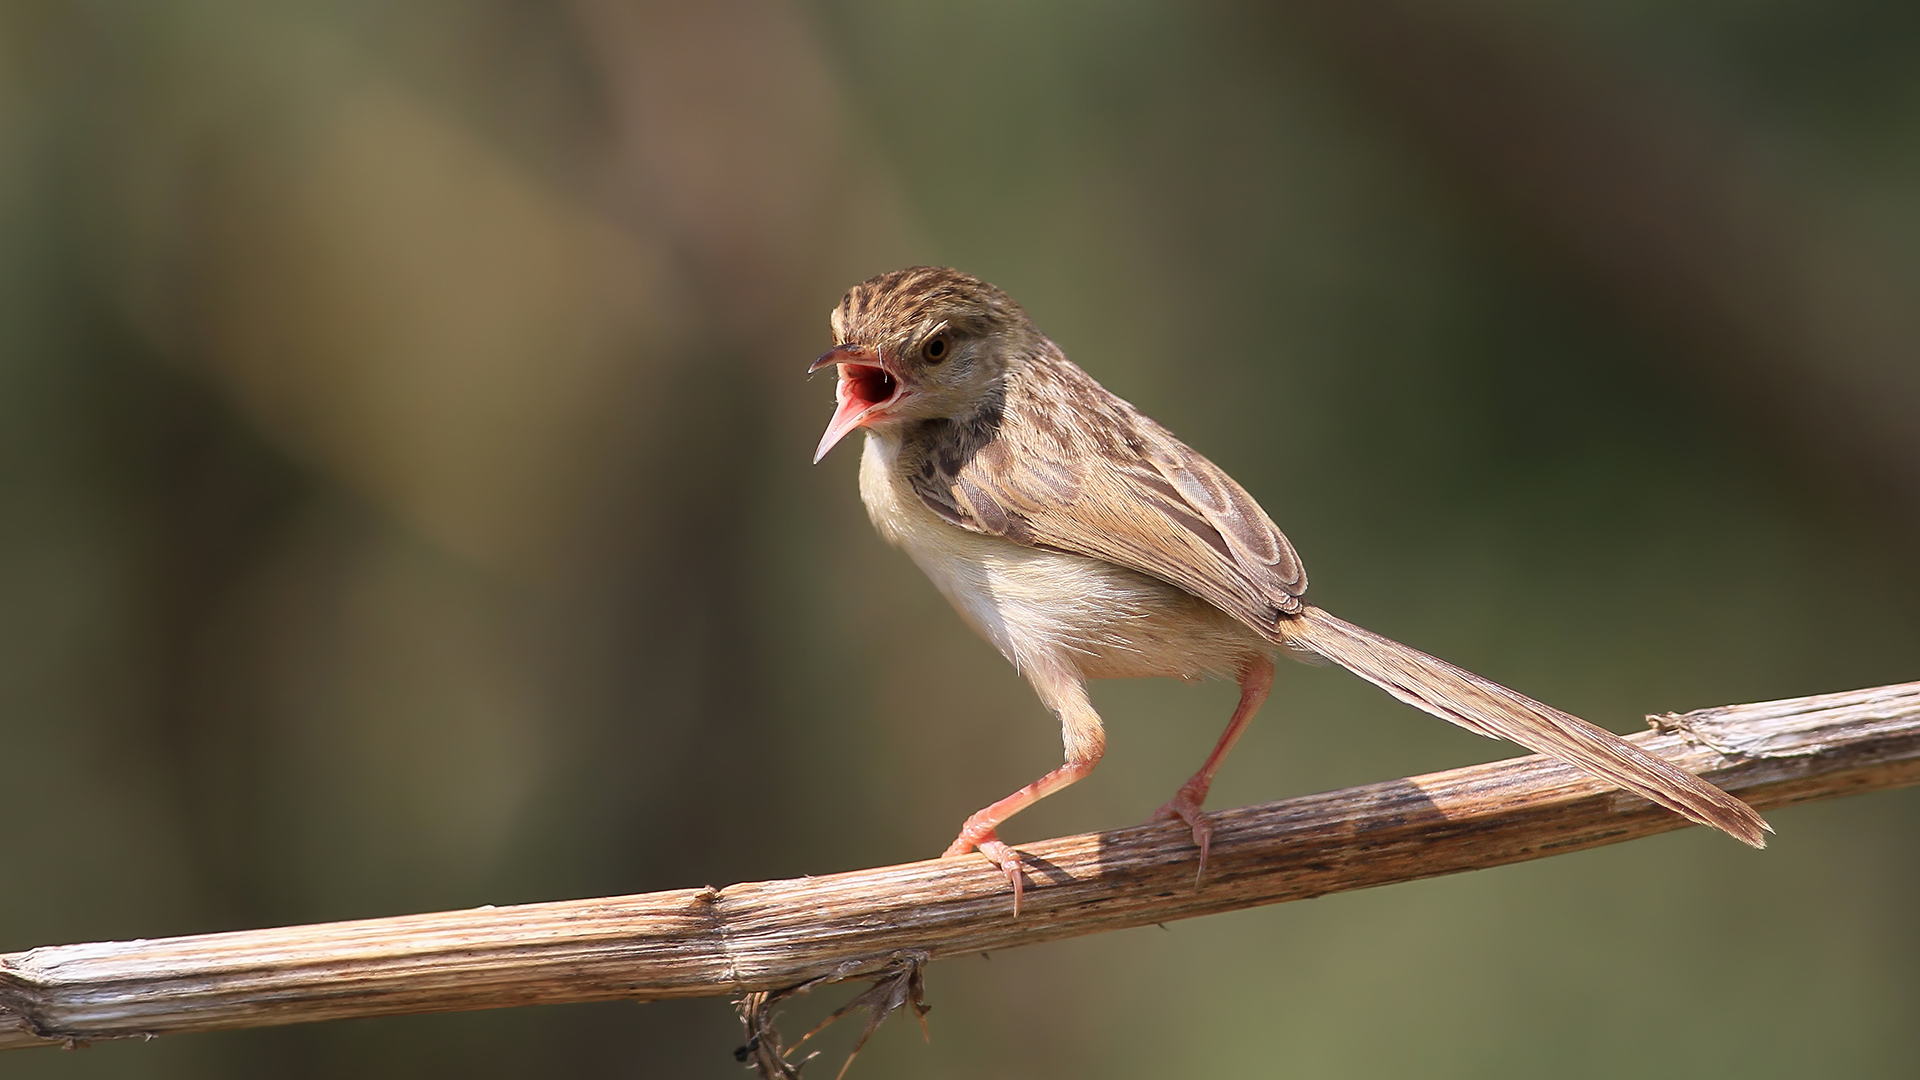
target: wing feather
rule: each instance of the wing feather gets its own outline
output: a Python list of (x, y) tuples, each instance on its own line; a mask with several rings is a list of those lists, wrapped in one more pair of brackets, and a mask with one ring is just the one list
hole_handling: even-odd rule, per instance
[(1216, 466), (1061, 358), (1047, 358), (1026, 371), (988, 422), (954, 426), (941, 433), (949, 445), (925, 453), (926, 466), (913, 473), (915, 490), (932, 509), (963, 527), (1035, 546), (1103, 559), (1170, 582), (1218, 606), (1255, 629), (1271, 633), (1279, 616), (1299, 611), (1307, 581), (1296, 552), (1252, 497)]

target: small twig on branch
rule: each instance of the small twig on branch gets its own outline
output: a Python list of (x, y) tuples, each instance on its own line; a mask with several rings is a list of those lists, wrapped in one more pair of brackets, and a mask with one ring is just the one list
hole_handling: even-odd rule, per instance
[[(922, 951), (897, 952), (880, 971), (860, 973), (872, 964), (854, 959), (843, 965), (841, 971), (781, 990), (752, 992), (736, 1003), (748, 1041), (735, 1051), (736, 1060), (752, 1064), (764, 1080), (798, 1080), (801, 1065), (815, 1056), (811, 1054), (796, 1064), (787, 1057), (827, 1027), (855, 1009), (866, 1009), (870, 1017), (837, 1076), (842, 1078), (874, 1031), (893, 1011), (910, 1006), (920, 1021), (923, 1036), (927, 1034), (923, 974), (929, 956)], [(874, 986), (841, 1006), (801, 1037), (791, 1050), (785, 1049), (773, 1024), (774, 1007), (783, 1000), (850, 977), (863, 977), (874, 981)]]
[[(1018, 919), (1004, 877), (983, 859), (935, 860), (813, 878), (176, 938), (49, 947), (0, 956), (0, 1049), (371, 1016), (611, 999), (647, 1000), (770, 992), (824, 977), (873, 977), (909, 954), (938, 959), (1528, 860), (1682, 828), (1679, 817), (1541, 757), (1526, 757), (1218, 813), (1206, 879), (1194, 887), (1194, 852), (1183, 825), (1154, 825), (1033, 843), (1021, 848), (1032, 883)], [(1920, 783), (1920, 682), (1845, 693), (1664, 716), (1632, 740), (1764, 808)]]

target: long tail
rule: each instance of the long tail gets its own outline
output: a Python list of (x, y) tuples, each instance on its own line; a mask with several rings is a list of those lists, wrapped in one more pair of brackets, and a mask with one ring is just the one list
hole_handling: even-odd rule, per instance
[(1669, 762), (1652, 756), (1608, 731), (1438, 659), (1344, 621), (1310, 605), (1283, 625), (1282, 633), (1293, 642), (1334, 661), (1406, 703), (1482, 735), (1505, 739), (1535, 752), (1552, 756), (1654, 801), (1695, 822), (1715, 827), (1754, 847), (1764, 847), (1769, 825), (1748, 805)]

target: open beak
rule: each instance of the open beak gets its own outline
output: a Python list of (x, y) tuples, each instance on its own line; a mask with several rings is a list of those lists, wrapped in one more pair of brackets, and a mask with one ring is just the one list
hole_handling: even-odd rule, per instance
[(813, 460), (816, 464), (845, 436), (902, 399), (905, 393), (901, 382), (886, 366), (880, 353), (868, 347), (843, 343), (820, 356), (807, 370), (812, 373), (830, 365), (837, 367), (836, 410), (818, 446)]

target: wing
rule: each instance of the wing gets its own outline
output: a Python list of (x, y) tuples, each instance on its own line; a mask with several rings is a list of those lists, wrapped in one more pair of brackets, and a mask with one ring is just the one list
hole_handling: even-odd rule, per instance
[(1252, 497), (1224, 472), (1063, 359), (1052, 356), (1023, 371), (988, 420), (950, 429), (945, 445), (928, 453), (912, 475), (914, 488), (926, 504), (955, 525), (1022, 543), (1106, 560), (1168, 581), (1206, 600), (1258, 630), (1270, 633), (1281, 614), (1298, 612), (1307, 582), (1297, 553)]

